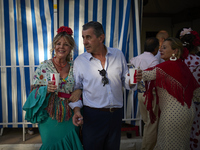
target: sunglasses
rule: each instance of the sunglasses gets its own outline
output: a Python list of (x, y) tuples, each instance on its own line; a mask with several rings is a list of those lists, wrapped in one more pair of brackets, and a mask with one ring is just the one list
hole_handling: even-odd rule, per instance
[(100, 75), (103, 77), (102, 80), (103, 86), (104, 86), (109, 83), (109, 81), (107, 77), (106, 78), (106, 73), (105, 69), (101, 69), (103, 70), (98, 70)]

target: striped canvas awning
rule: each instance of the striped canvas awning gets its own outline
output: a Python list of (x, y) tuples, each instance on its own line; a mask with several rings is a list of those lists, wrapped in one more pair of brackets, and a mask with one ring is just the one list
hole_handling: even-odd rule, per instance
[(52, 57), (50, 51), (52, 47), (52, 40), (56, 32), (57, 28), (64, 25), (72, 28), (74, 32), (74, 38), (78, 47), (77, 51), (74, 51), (74, 59), (79, 55), (85, 51), (82, 39), (82, 25), (89, 21), (99, 21), (104, 26), (106, 40), (105, 41), (106, 46), (118, 48), (123, 51), (127, 61), (134, 56), (140, 55), (140, 33), (142, 4), (142, 0), (1, 0), (0, 3), (0, 72), (0, 123), (4, 124), (4, 127), (22, 127), (18, 124), (8, 124), (11, 123), (24, 122), (24, 112), (22, 111), (22, 107), (30, 91), (31, 81), (35, 68), (42, 61)]

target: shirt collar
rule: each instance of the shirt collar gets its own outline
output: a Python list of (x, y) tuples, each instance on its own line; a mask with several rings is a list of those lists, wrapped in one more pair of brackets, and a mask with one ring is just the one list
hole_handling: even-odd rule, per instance
[[(94, 60), (94, 58), (90, 52), (89, 54), (86, 50), (86, 57), (90, 62), (93, 58)], [(105, 46), (106, 50), (107, 48), (107, 52), (106, 56), (111, 54), (111, 52), (110, 48), (109, 48)]]

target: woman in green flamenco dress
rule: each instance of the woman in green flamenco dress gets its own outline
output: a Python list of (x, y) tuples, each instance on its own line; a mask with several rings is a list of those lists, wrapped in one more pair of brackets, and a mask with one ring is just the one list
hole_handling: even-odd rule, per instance
[[(72, 121), (73, 105), (77, 102), (81, 108), (82, 103), (79, 99), (79, 94), (74, 93), (72, 94), (74, 86), (73, 69), (73, 63), (74, 62), (70, 61), (72, 48), (73, 50), (75, 46), (75, 42), (72, 36), (72, 31), (70, 27), (61, 26), (58, 30), (56, 35), (53, 40), (53, 48), (51, 51), (55, 50), (56, 56), (51, 59), (45, 61), (40, 64), (36, 70), (34, 75), (33, 80), (31, 87), (31, 92), (28, 97), (23, 107), (23, 110), (26, 111), (25, 119), (33, 123), (38, 123), (39, 130), (41, 137), (42, 141), (42, 145), (39, 150), (83, 150), (82, 144), (79, 138), (79, 128), (73, 125)], [(73, 103), (67, 99), (71, 96), (70, 100), (73, 99)]]

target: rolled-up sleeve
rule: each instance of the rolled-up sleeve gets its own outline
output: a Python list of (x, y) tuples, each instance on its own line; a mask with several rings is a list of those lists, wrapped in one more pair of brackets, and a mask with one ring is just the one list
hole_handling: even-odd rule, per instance
[(71, 108), (72, 109), (74, 109), (76, 107), (82, 108), (83, 106), (82, 102), (83, 101), (79, 100), (76, 102), (70, 102), (69, 105)]

